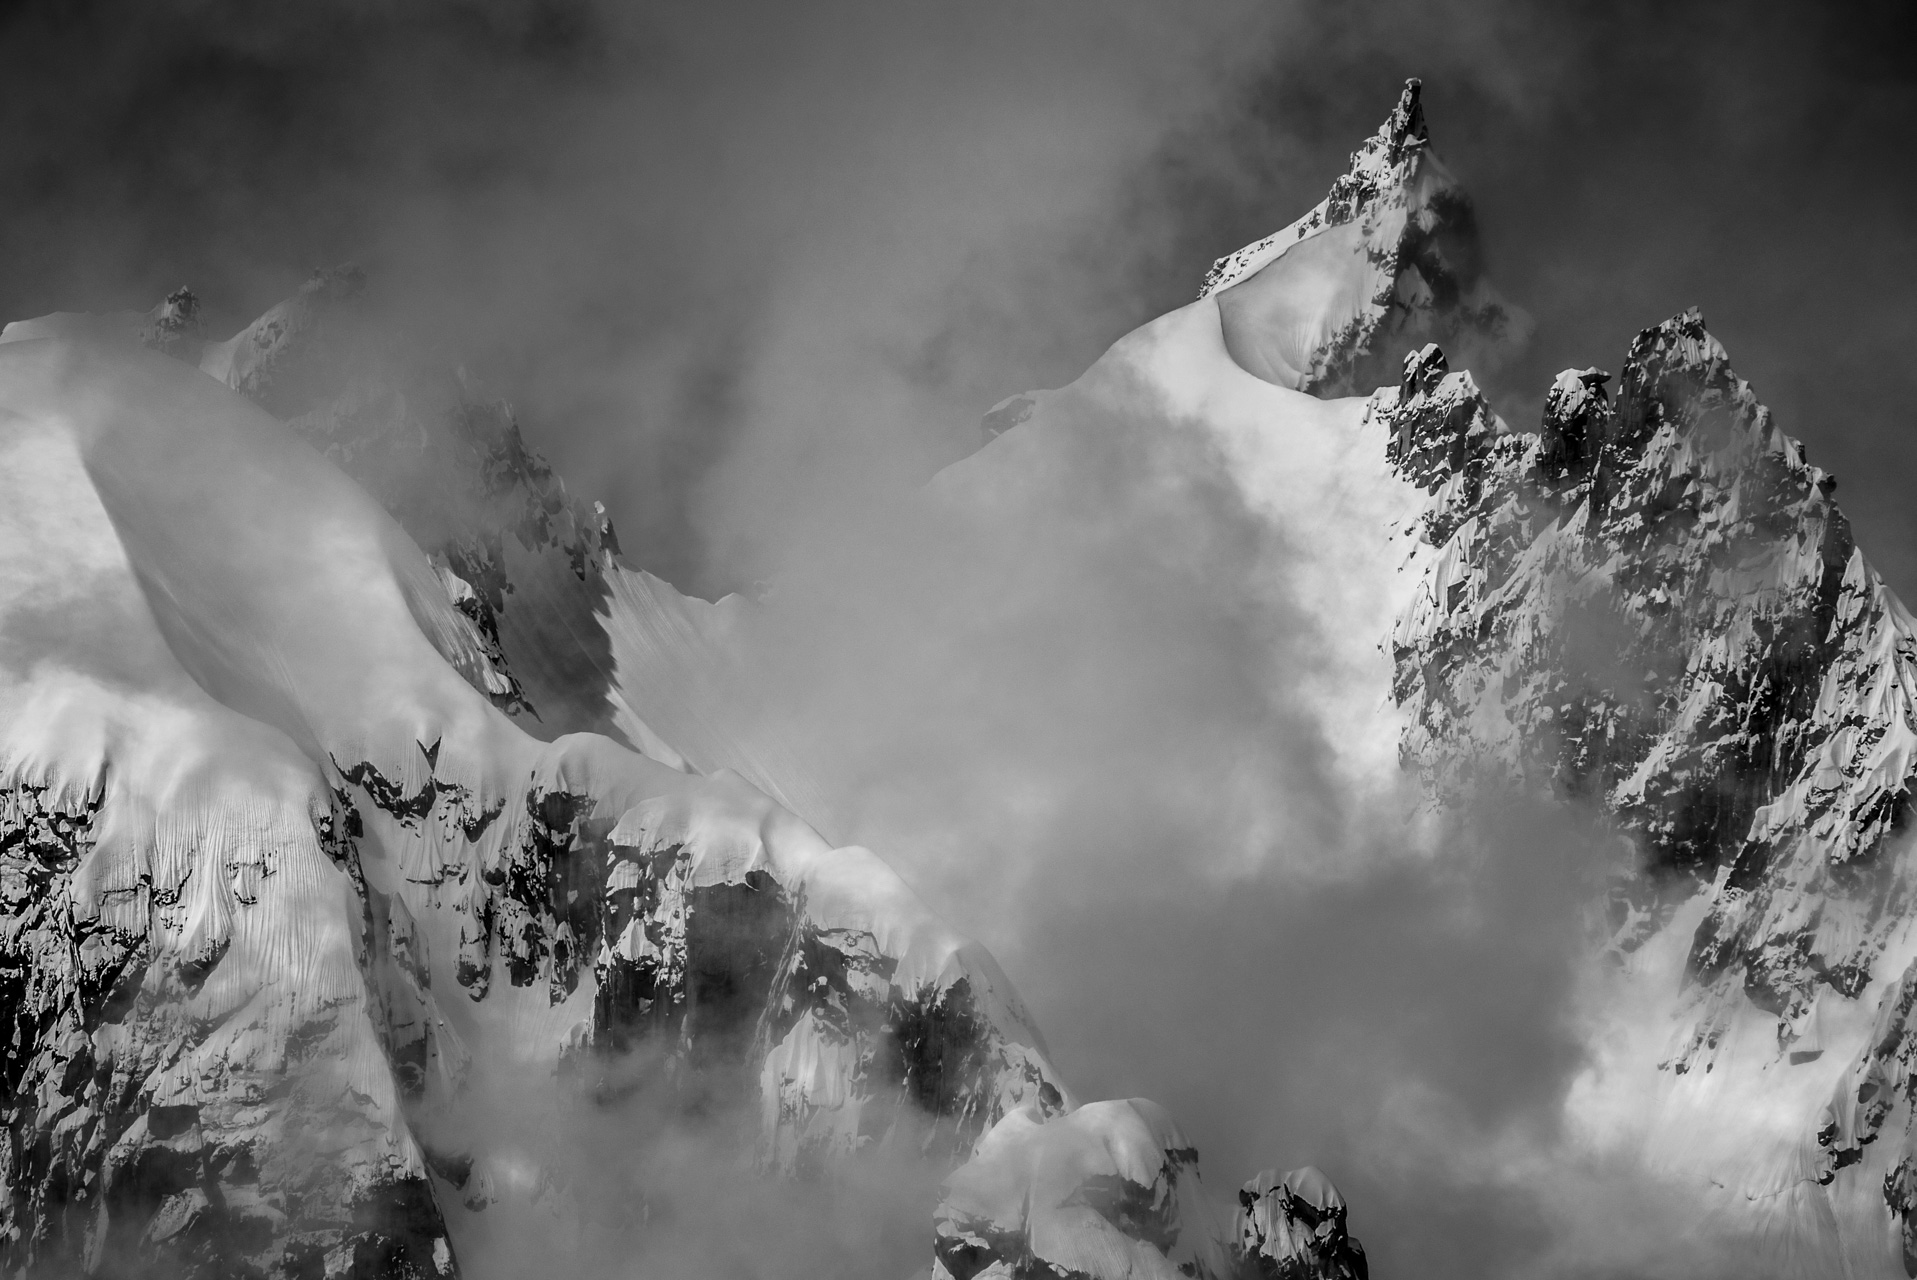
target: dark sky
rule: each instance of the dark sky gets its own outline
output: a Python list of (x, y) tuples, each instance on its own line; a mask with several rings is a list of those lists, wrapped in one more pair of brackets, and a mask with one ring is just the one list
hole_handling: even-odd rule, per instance
[(0, 83), (8, 120), (0, 152), (0, 315), (141, 305), (186, 281), (204, 295), (221, 336), (295, 286), (311, 267), (355, 256), (519, 405), (529, 431), (579, 489), (607, 498), (640, 559), (707, 594), (763, 574), (792, 526), (869, 487), (915, 478), (964, 447), (979, 413), (1007, 393), (1068, 380), (1123, 331), (1188, 298), (1210, 259), (1283, 224), (1316, 201), (1407, 74), (1422, 75), (1437, 146), (1478, 197), (1495, 279), (1541, 321), (1530, 357), (1498, 393), (1508, 414), (1524, 418), (1557, 367), (1617, 363), (1632, 331), (1698, 303), (1745, 375), (1829, 469), (1870, 553), (1904, 594), (1917, 596), (1917, 509), (1902, 492), (1914, 453), (1912, 166), (1905, 158), (1917, 87), (1902, 5), (1086, 3), (593, 5), (582, 0), (324, 4), (283, 12), (177, 0), (161, 4), (14, 5), (0, 22)]

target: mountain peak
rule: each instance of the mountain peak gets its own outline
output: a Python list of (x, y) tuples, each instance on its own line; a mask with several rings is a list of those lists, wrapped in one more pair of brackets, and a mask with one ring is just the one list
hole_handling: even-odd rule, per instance
[(1420, 162), (1429, 149), (1429, 133), (1421, 103), (1421, 80), (1409, 78), (1395, 106), (1377, 132), (1351, 154), (1349, 171), (1334, 183), (1326, 207), (1327, 225), (1337, 225), (1361, 214), (1369, 201), (1396, 186), (1409, 185), (1419, 176)]
[(1415, 179), (1415, 165), (1409, 163), (1424, 155), (1429, 145), (1429, 133), (1421, 102), (1421, 79), (1408, 78), (1394, 107), (1379, 128), (1350, 155), (1348, 171), (1335, 180), (1325, 201), (1287, 228), (1214, 262), (1201, 287), (1200, 298), (1210, 296), (1240, 281), (1294, 241), (1304, 239), (1317, 230), (1350, 222), (1382, 192)]
[(1421, 80), (1413, 77), (1406, 80), (1398, 101), (1379, 136), (1388, 138), (1394, 165), (1401, 159), (1408, 146), (1423, 146), (1429, 139), (1421, 103)]
[(1445, 343), (1459, 363), (1483, 366), (1523, 339), (1529, 319), (1500, 300), (1485, 277), (1471, 200), (1431, 149), (1418, 78), (1407, 79), (1394, 106), (1377, 131), (1361, 143), (1323, 201), (1289, 226), (1216, 262), (1203, 282), (1200, 299), (1217, 298), (1228, 349), (1242, 368), (1266, 381), (1323, 396), (1362, 394), (1393, 381), (1402, 355), (1434, 340)]

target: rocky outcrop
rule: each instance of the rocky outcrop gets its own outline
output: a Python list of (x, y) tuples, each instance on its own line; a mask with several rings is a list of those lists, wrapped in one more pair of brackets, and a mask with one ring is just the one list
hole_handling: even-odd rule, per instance
[(1280, 1175), (1274, 1170), (1263, 1171), (1240, 1189), (1233, 1244), (1240, 1259), (1240, 1275), (1261, 1280), (1368, 1280), (1368, 1267), (1362, 1245), (1347, 1232), (1347, 1203), (1329, 1179), (1317, 1169), (1309, 1166)]
[[(1491, 415), (1466, 374), (1445, 374), (1435, 348), (1408, 357), (1402, 386), (1374, 397), (1371, 408), (1391, 429), (1395, 464), (1431, 496), (1420, 518), (1422, 581), (1393, 638), (1398, 698), (1411, 714), (1403, 752), (1447, 795), (1495, 775), (1591, 800), (1635, 841), (1642, 864), (1613, 891), (1614, 946), (1627, 952), (1664, 925), (1677, 904), (1704, 888), (1709, 906), (1690, 946), (1691, 1028), (1663, 1066), (1676, 1075), (1711, 1072), (1727, 1025), (1749, 1004), (1774, 1018), (1779, 1059), (1808, 1063), (1826, 1051), (1810, 1034), (1821, 1002), (1859, 999), (1911, 911), (1913, 875), (1902, 840), (1917, 752), (1917, 628), (1857, 549), (1825, 475), (1778, 429), (1694, 310), (1641, 333), (1630, 349), (1612, 401), (1600, 370), (1568, 370), (1555, 381), (1538, 432), (1512, 431)], [(1820, 1181), (1831, 1182), (1900, 1114), (1909, 1130), (1908, 980), (1889, 986), (1870, 1043), (1824, 1116), (1804, 1116), (1806, 1150), (1822, 1151)], [(1909, 1222), (1903, 1162), (1886, 1178), (1886, 1203)]]
[(286, 969), (262, 956), (256, 921), (222, 921), (197, 885), (223, 857), (237, 889), (229, 910), (261, 914), (302, 909), (284, 898), (310, 874), (297, 849), (213, 843), (214, 861), (168, 858), (165, 850), (103, 839), (103, 819), (126, 810), (117, 788), (81, 796), (17, 781), (0, 796), (0, 1024), (10, 1032), (1, 1073), (0, 1256), (10, 1272), (115, 1276), (318, 1275), (364, 1277), (452, 1275), (452, 1252), (418, 1152), (407, 1138), (382, 1071), (369, 1078), (354, 1068), (372, 1046), (362, 993), (318, 950), (305, 993), (277, 991)]
[(1216, 297), (1227, 348), (1242, 368), (1266, 380), (1323, 396), (1361, 394), (1394, 378), (1402, 354), (1429, 341), (1440, 341), (1480, 369), (1527, 333), (1529, 320), (1501, 300), (1485, 278), (1475, 216), (1470, 199), (1432, 150), (1415, 78), (1379, 130), (1352, 154), (1350, 170), (1335, 181), (1325, 200), (1287, 228), (1216, 261), (1204, 282), (1200, 297)]

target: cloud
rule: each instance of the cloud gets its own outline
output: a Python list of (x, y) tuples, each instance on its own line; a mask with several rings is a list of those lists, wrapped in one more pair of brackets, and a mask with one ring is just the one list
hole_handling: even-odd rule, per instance
[[(497, 1062), (477, 1062), (455, 1116), (424, 1119), (419, 1131), (443, 1149), (485, 1152), (464, 1193), (441, 1186), (463, 1274), (470, 1280), (512, 1280), (529, 1275), (606, 1278), (682, 1277), (686, 1280), (810, 1280), (823, 1274), (851, 1280), (899, 1280), (926, 1265), (938, 1173), (919, 1158), (908, 1131), (828, 1179), (793, 1180), (762, 1173), (753, 1164), (759, 1107), (747, 1090), (695, 1089), (654, 1055), (641, 1052), (620, 1060), (594, 1059), (591, 1073)], [(484, 1185), (495, 1198), (477, 1213), (462, 1206), (462, 1198)]]
[(767, 679), (750, 694), (803, 745), (819, 792), (839, 801), (823, 820), (836, 836), (881, 848), (942, 912), (993, 948), (1045, 1027), (1058, 1067), (1088, 1097), (1148, 1096), (1166, 1105), (1202, 1152), (1208, 1185), (1222, 1198), (1261, 1167), (1319, 1164), (1343, 1187), (1380, 1274), (1516, 1275), (1562, 1237), (1535, 1167), (1560, 1148), (1562, 1103), (1585, 1059), (1581, 984), (1598, 948), (1590, 909), (1621, 864), (1619, 846), (1585, 815), (1502, 795), (1441, 823), (1421, 814), (1412, 779), (1355, 778), (1338, 764), (1335, 737), (1364, 727), (1328, 718), (1307, 692), (1373, 638), (1330, 634), (1298, 597), (1297, 569), (1315, 553), (1300, 533), (1251, 510), (1231, 464), (1201, 432), (1176, 429), (1142, 389), (1092, 403), (1062, 395), (923, 502), (871, 509), (841, 525), (843, 541), (799, 551), (762, 606), (750, 641)]

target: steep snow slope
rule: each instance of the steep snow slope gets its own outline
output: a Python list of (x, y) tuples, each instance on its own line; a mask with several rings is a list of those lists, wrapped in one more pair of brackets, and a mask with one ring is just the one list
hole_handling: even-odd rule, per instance
[[(600, 620), (607, 633), (615, 678), (608, 695), (614, 706), (614, 724), (632, 741), (642, 745), (659, 735), (652, 726), (657, 723), (693, 767), (705, 771), (732, 769), (791, 809), (822, 823), (830, 810), (791, 728), (768, 717), (762, 672), (739, 659), (754, 644), (755, 608), (743, 597), (733, 594), (715, 603), (683, 595), (653, 575), (612, 560), (605, 565), (606, 604)], [(645, 719), (633, 708), (643, 704)]]
[[(117, 1274), (153, 1263), (205, 1276), (255, 1268), (363, 1276), (452, 1272), (439, 1189), (480, 1204), (514, 1184), (494, 1163), (483, 1118), (460, 1123), (461, 1078), (473, 1057), (553, 1067), (644, 1042), (698, 1070), (733, 1063), (759, 1083), (766, 1159), (784, 1164), (881, 1140), (905, 1106), (934, 1118), (934, 1148), (961, 1152), (1010, 1109), (1069, 1106), (1027, 1017), (989, 957), (940, 926), (880, 860), (860, 849), (837, 849), (739, 780), (695, 777), (588, 734), (546, 743), (525, 734), (473, 687), (472, 635), (434, 566), (371, 498), (267, 415), (200, 372), (84, 324), (48, 320), (0, 343), (0, 438), (7, 452), (0, 679), (0, 792), (5, 794), (0, 992), (8, 1021), (4, 1246), (10, 1267)], [(422, 1149), (413, 1122), (422, 1116), (459, 1145)]]

